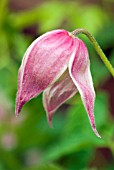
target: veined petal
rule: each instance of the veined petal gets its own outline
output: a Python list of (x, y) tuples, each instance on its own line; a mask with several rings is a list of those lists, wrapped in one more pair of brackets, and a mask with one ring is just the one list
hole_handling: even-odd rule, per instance
[(88, 114), (89, 119), (93, 130), (95, 134), (99, 137), (100, 137), (96, 129), (94, 117), (94, 106), (95, 94), (92, 79), (90, 71), (90, 63), (88, 55), (88, 52), (86, 47), (84, 43), (80, 40), (76, 38), (76, 39), (74, 40), (79, 41), (79, 46), (76, 52), (70, 59), (69, 64), (69, 69), (70, 75), (77, 88), (78, 89), (82, 99), (83, 103)]
[(61, 105), (67, 100), (72, 97), (72, 96), (76, 94), (77, 90), (77, 89), (69, 75), (68, 70), (67, 70), (63, 76), (56, 82), (52, 85), (50, 85), (45, 91), (44, 89), (43, 97), (43, 101), (44, 107), (46, 111), (48, 120), (50, 126), (52, 126), (52, 117), (54, 113), (57, 109)]
[(18, 91), (16, 101), (16, 116), (19, 113), (23, 105), (27, 102), (32, 98), (36, 97), (39, 94), (48, 86), (53, 82), (59, 72), (59, 77), (60, 75), (60, 70), (67, 64), (70, 57), (75, 47), (75, 43), (74, 39), (70, 36), (69, 35), (67, 31), (63, 30), (55, 30), (57, 31), (52, 31), (45, 34), (34, 41), (27, 50), (24, 56), (18, 75)]

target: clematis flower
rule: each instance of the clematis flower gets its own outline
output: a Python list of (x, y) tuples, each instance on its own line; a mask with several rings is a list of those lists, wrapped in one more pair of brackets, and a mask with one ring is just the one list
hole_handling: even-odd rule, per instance
[(44, 107), (46, 111), (49, 124), (51, 125), (53, 115), (57, 108), (67, 100), (73, 96), (79, 91), (83, 103), (86, 110), (93, 130), (96, 135), (100, 137), (96, 129), (94, 117), (94, 106), (95, 94), (91, 75), (90, 70), (90, 63), (87, 49), (83, 41), (75, 37), (70, 33), (64, 30), (55, 30), (44, 34), (35, 40), (28, 48), (23, 58), (18, 74), (18, 89), (16, 101), (16, 115), (18, 115), (21, 110), (23, 105), (33, 98), (37, 96), (43, 91), (43, 101)]

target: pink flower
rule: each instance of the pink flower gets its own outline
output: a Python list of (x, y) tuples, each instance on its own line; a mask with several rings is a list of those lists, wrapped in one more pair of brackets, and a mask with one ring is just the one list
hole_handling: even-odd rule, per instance
[(64, 30), (55, 30), (45, 34), (38, 38), (30, 45), (25, 54), (20, 67), (18, 74), (18, 89), (16, 101), (16, 115), (18, 115), (21, 110), (22, 106), (26, 103), (31, 99), (37, 96), (43, 91), (43, 101), (44, 107), (46, 111), (49, 124), (51, 125), (52, 116), (58, 107), (67, 100), (73, 96), (79, 91), (82, 101), (87, 112), (93, 130), (98, 137), (100, 137), (97, 131), (95, 126), (94, 115), (94, 106), (95, 94), (91, 75), (90, 70), (90, 63), (87, 49), (83, 41), (75, 37), (68, 32)]

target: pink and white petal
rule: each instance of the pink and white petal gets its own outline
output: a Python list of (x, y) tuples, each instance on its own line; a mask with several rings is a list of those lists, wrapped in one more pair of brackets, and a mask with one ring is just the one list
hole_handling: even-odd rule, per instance
[(94, 115), (94, 109), (95, 93), (94, 89), (91, 75), (90, 70), (90, 63), (87, 49), (84, 43), (80, 40), (76, 38), (75, 40), (77, 41), (77, 40), (79, 41), (79, 45), (78, 49), (71, 58), (69, 62), (69, 69), (70, 75), (74, 83), (79, 91), (80, 94), (84, 105), (89, 117), (90, 123), (95, 134), (99, 137), (100, 137), (96, 129)]
[(62, 73), (60, 70), (65, 67), (68, 62), (71, 55), (74, 50), (75, 46), (75, 42), (73, 38), (71, 37), (67, 31), (63, 30), (55, 30), (57, 31), (52, 31), (45, 34), (34, 41), (27, 50), (24, 56), (18, 75), (18, 89), (16, 101), (16, 116), (19, 113), (23, 105), (31, 99), (35, 97), (41, 93), (48, 86), (52, 83), (59, 73), (59, 77)]
[(44, 90), (43, 95), (43, 101), (44, 107), (46, 111), (48, 120), (50, 126), (52, 126), (52, 117), (54, 113), (58, 108), (59, 107), (67, 100), (69, 99), (76, 94), (77, 90), (76, 86), (75, 85), (69, 75), (68, 70), (67, 70), (64, 75), (64, 77), (63, 75), (61, 80), (61, 78), (56, 82), (52, 85), (51, 85), (46, 89)]

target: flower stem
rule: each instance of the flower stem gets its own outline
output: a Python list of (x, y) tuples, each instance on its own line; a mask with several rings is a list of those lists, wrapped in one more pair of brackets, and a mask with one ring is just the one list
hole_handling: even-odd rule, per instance
[(89, 39), (92, 43), (96, 51), (106, 66), (114, 78), (114, 68), (113, 67), (107, 58), (104, 53), (95, 39), (92, 35), (92, 34), (87, 31), (86, 29), (80, 28), (81, 29), (77, 29), (72, 32), (72, 34), (76, 36), (77, 35), (81, 33), (85, 34)]

